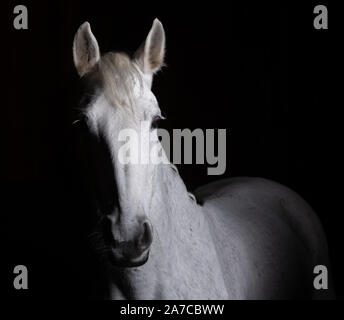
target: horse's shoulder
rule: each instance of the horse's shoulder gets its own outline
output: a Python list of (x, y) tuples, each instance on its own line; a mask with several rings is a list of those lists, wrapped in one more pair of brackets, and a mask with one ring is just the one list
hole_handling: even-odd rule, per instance
[[(327, 249), (326, 241), (321, 224), (316, 214), (306, 201), (294, 191), (283, 185), (273, 181), (261, 178), (239, 178), (234, 178), (226, 179), (206, 185), (197, 189), (195, 193), (200, 202), (203, 203), (204, 212), (216, 223), (217, 220), (227, 221), (236, 226), (229, 226), (226, 228), (238, 228), (238, 225), (244, 227), (253, 222), (261, 222), (265, 221), (265, 227), (272, 228), (276, 228), (276, 222), (278, 226), (286, 226), (292, 233), (298, 237), (311, 252), (314, 260), (316, 256), (324, 256)], [(238, 230), (242, 231), (241, 227)]]

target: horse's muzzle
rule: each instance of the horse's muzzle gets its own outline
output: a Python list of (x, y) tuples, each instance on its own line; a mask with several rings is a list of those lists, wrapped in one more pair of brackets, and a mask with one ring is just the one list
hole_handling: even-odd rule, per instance
[(111, 231), (110, 235), (110, 239), (109, 243), (111, 248), (108, 253), (110, 262), (115, 265), (121, 267), (135, 267), (140, 266), (146, 263), (148, 259), (149, 255), (149, 250), (153, 239), (152, 232), (152, 227), (148, 221), (144, 221), (141, 225), (140, 231), (134, 239), (129, 241), (115, 241)]

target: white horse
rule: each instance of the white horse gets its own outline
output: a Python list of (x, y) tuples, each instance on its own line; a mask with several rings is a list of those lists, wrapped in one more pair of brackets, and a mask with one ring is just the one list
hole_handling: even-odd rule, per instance
[(333, 288), (330, 280), (328, 290), (315, 290), (313, 269), (317, 265), (329, 266), (327, 244), (321, 225), (309, 205), (296, 194), (284, 186), (259, 178), (236, 178), (220, 181), (200, 188), (196, 193), (199, 204), (188, 191), (173, 164), (124, 164), (119, 160), (118, 153), (121, 146), (118, 136), (123, 129), (129, 128), (139, 131), (141, 121), (151, 121), (150, 133), (157, 138), (149, 144), (159, 144), (156, 127), (161, 115), (157, 101), (151, 90), (153, 75), (164, 65), (165, 35), (162, 24), (156, 19), (145, 41), (132, 58), (122, 53), (108, 53), (101, 56), (97, 42), (87, 22), (81, 25), (74, 38), (73, 53), (75, 66), (87, 91), (84, 96), (82, 116), (78, 124), (84, 128), (86, 149), (91, 151), (87, 155), (87, 174), (91, 174), (99, 219), (96, 233), (107, 261), (106, 273), (108, 281), (109, 297), (113, 299), (262, 299), (325, 298), (333, 296)]

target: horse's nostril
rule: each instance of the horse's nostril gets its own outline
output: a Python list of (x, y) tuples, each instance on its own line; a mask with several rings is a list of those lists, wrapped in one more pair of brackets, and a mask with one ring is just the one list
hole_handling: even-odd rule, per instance
[(152, 228), (149, 222), (147, 221), (145, 221), (142, 226), (142, 233), (140, 238), (139, 239), (138, 246), (143, 250), (144, 250), (148, 249), (151, 244), (153, 239)]

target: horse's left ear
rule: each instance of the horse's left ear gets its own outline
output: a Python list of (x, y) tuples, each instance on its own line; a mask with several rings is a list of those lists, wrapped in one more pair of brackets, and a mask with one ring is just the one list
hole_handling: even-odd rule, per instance
[(161, 22), (156, 18), (153, 23), (152, 27), (143, 45), (139, 48), (135, 54), (135, 59), (138, 64), (143, 72), (144, 73), (150, 75), (160, 70), (160, 68), (164, 65), (165, 45), (165, 34), (163, 26)]

